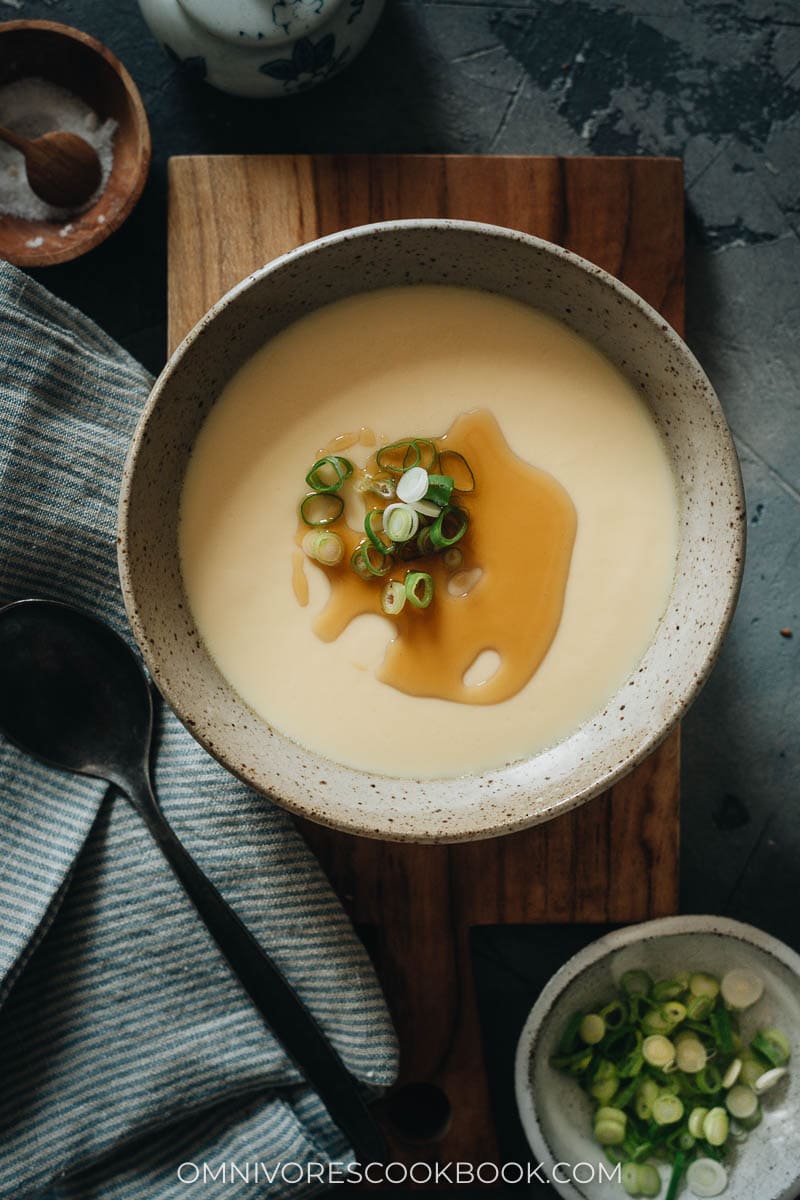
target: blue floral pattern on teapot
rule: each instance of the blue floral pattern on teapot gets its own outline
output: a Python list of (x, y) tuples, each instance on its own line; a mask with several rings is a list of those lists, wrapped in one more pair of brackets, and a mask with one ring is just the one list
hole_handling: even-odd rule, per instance
[(232, 94), (260, 98), (276, 97), (307, 89), (333, 76), (355, 57), (374, 30), (385, 0), (225, 0), (224, 5), (215, 0), (138, 0), (143, 17), (168, 54), (185, 73)]

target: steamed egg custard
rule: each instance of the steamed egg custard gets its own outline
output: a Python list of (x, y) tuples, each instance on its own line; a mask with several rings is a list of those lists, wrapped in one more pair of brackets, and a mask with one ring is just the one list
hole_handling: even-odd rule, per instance
[(419, 285), (383, 289), (332, 303), (289, 326), (257, 352), (228, 383), (199, 432), (188, 466), (182, 495), (179, 548), (187, 597), (200, 634), (223, 675), (265, 722), (316, 753), (356, 768), (401, 777), (447, 777), (484, 770), (526, 757), (565, 737), (605, 704), (643, 656), (668, 601), (678, 551), (678, 501), (666, 449), (639, 393), (598, 350), (559, 321), (523, 304), (474, 289)]

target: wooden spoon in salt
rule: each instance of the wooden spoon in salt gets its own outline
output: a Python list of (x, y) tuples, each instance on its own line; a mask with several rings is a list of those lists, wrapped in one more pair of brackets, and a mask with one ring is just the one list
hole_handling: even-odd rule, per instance
[(28, 182), (33, 192), (45, 202), (59, 208), (78, 208), (89, 200), (101, 182), (102, 169), (98, 154), (88, 142), (76, 134), (65, 131), (48, 132), (34, 139), (27, 139), (0, 125), (0, 139), (24, 154)]

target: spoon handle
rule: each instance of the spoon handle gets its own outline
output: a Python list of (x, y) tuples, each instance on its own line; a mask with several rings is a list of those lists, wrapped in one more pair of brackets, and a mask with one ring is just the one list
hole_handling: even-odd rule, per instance
[(25, 138), (3, 126), (0, 126), (0, 141), (4, 142), (23, 153), (25, 153), (29, 143), (29, 139)]
[(369, 1110), (359, 1086), (310, 1012), (281, 971), (192, 858), (166, 820), (154, 795), (149, 779), (145, 778), (125, 786), (125, 791), (147, 826), (232, 970), (271, 1029), (307, 1080), (320, 1096), (333, 1119), (352, 1145), (361, 1163), (385, 1162), (387, 1148), (382, 1132)]

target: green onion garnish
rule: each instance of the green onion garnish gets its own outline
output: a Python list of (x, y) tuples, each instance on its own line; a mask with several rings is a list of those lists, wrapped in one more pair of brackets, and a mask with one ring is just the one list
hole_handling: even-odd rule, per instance
[(455, 571), (463, 564), (463, 554), (460, 548), (454, 547), (445, 551), (442, 556), (442, 560), (447, 569)]
[(377, 452), (375, 462), (380, 469), (400, 476), (407, 470), (420, 464), (421, 452), (417, 443), (412, 439), (404, 439), (384, 446)]
[(392, 543), (406, 543), (416, 536), (420, 521), (419, 514), (409, 505), (402, 503), (393, 503), (383, 510), (383, 528)]
[(300, 506), (300, 515), (305, 524), (314, 527), (326, 526), (336, 521), (342, 514), (344, 510), (344, 500), (338, 493), (322, 492), (311, 492), (302, 499)]
[(324, 457), (316, 462), (306, 477), (307, 485), (318, 493), (329, 493), (338, 491), (342, 485), (353, 473), (353, 465), (348, 459), (333, 455)]
[(442, 507), (447, 506), (450, 502), (454, 486), (454, 482), (452, 477), (442, 475), (428, 474), (428, 488), (424, 498)]
[(392, 554), (377, 550), (371, 542), (362, 542), (354, 552), (351, 558), (351, 564), (356, 572), (365, 580), (386, 575), (392, 569), (393, 563)]
[(370, 542), (376, 551), (385, 555), (391, 553), (392, 549), (392, 543), (387, 539), (381, 538), (379, 530), (383, 531), (383, 511), (379, 509), (372, 509), (367, 513), (365, 518), (364, 527)]
[(407, 597), (405, 585), (399, 581), (391, 580), (386, 583), (381, 594), (381, 603), (383, 611), (388, 615), (395, 616), (402, 610), (405, 605)]
[(464, 456), (458, 452), (445, 449), (439, 454), (439, 468), (442, 473), (451, 476), (454, 481), (454, 489), (459, 492), (464, 493), (472, 492), (475, 488), (475, 480), (473, 472)]
[(434, 583), (431, 575), (425, 572), (409, 572), (405, 581), (405, 589), (407, 600), (415, 607), (419, 609), (427, 608), (432, 601), (434, 590)]
[(437, 549), (444, 549), (453, 545), (462, 539), (466, 532), (469, 524), (469, 517), (466, 511), (456, 506), (448, 506), (442, 510), (430, 528), (430, 537), (432, 545)]
[(344, 543), (339, 534), (329, 530), (319, 531), (310, 530), (303, 538), (302, 547), (307, 555), (323, 565), (334, 566), (338, 564), (344, 556)]
[[(711, 974), (682, 972), (658, 982), (642, 971), (629, 970), (621, 977), (618, 995), (607, 1004), (595, 1003), (570, 1016), (550, 1065), (576, 1078), (592, 1103), (594, 1134), (612, 1163), (622, 1166), (621, 1182), (630, 1196), (658, 1195), (658, 1176), (647, 1160), (667, 1160), (673, 1167), (667, 1195), (675, 1200), (686, 1172), (696, 1163), (702, 1174), (709, 1161), (725, 1157), (733, 1141), (741, 1140), (763, 1120), (761, 1093), (787, 1073), (782, 1063), (788, 1060), (791, 1045), (782, 1030), (762, 1029), (746, 1047), (740, 1034), (734, 1009), (764, 992), (758, 976), (745, 981), (726, 975), (727, 988)], [(758, 1071), (767, 1071), (761, 1088)], [(719, 1194), (717, 1189), (697, 1193), (705, 1195)]]

